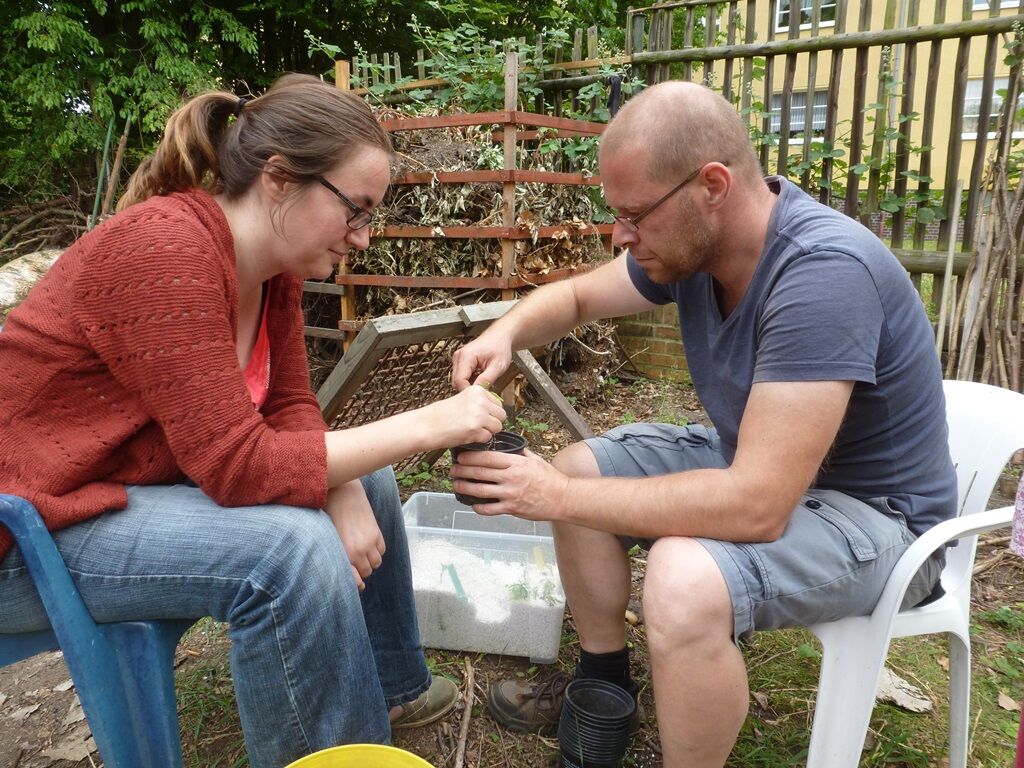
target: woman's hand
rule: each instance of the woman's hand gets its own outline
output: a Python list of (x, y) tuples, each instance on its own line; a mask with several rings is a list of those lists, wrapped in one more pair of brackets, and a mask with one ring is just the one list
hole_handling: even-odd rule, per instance
[(335, 526), (349, 559), (357, 586), (361, 592), (365, 589), (365, 580), (381, 563), (386, 548), (384, 540), (361, 482), (357, 479), (332, 489), (328, 493), (326, 509)]
[(445, 448), (466, 443), (489, 441), (493, 434), (501, 430), (506, 415), (500, 397), (482, 385), (471, 386), (453, 396), (425, 407), (423, 413), (427, 420), (428, 440), (434, 448)]

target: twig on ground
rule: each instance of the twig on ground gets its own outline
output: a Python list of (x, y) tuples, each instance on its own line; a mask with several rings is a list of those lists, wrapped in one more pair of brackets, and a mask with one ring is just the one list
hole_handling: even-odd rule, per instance
[(975, 576), (988, 570), (1002, 562), (1008, 556), (1009, 551), (1004, 549), (995, 553), (981, 562), (975, 565), (972, 573)]
[(466, 745), (472, 713), (472, 708), (474, 697), (473, 685), (474, 681), (474, 669), (469, 657), (465, 658), (466, 676), (465, 706), (462, 717), (455, 759), (454, 768), (463, 768)]
[(985, 539), (979, 539), (978, 546), (981, 547), (987, 547), (1005, 545), (1009, 543), (1011, 537), (1008, 535)]

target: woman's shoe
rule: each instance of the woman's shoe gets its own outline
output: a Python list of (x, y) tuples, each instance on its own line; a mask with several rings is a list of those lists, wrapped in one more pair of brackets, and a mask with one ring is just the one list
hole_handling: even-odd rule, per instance
[(402, 729), (419, 727), (436, 721), (451, 711), (459, 697), (459, 690), (457, 685), (447, 678), (435, 675), (429, 688), (414, 700), (403, 705), (401, 713), (391, 723), (392, 729)]

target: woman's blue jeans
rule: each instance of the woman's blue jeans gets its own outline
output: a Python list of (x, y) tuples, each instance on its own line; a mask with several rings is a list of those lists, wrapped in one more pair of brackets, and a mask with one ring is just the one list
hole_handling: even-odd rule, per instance
[[(312, 751), (346, 743), (389, 743), (389, 707), (410, 701), (429, 687), (430, 677), (420, 645), (413, 596), (410, 564), (399, 496), (392, 471), (386, 468), (362, 479), (387, 546), (382, 565), (367, 579), (364, 593), (357, 591), (344, 549), (329, 517), (323, 511), (276, 505), (223, 509), (193, 485), (128, 487), (128, 507), (54, 533), (55, 542), (96, 622), (211, 617), (229, 623), (232, 672), (239, 712), (251, 765), (255, 768), (278, 768)], [(0, 562), (0, 628), (6, 633), (48, 628), (47, 617), (16, 548)]]

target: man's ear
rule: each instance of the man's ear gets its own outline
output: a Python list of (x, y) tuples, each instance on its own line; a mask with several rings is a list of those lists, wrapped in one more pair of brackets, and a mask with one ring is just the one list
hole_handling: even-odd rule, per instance
[(272, 201), (276, 203), (283, 202), (290, 192), (294, 182), (290, 181), (281, 170), (284, 166), (283, 158), (277, 155), (273, 155), (266, 161), (259, 178), (260, 189)]
[(706, 204), (712, 208), (720, 207), (727, 197), (732, 184), (732, 175), (728, 167), (721, 163), (713, 162), (706, 165), (702, 172), (704, 181), (703, 192)]

